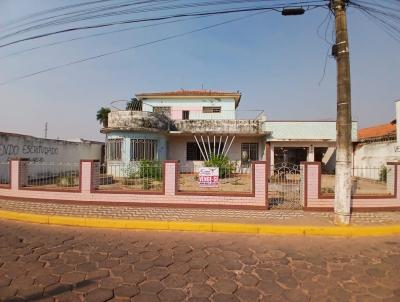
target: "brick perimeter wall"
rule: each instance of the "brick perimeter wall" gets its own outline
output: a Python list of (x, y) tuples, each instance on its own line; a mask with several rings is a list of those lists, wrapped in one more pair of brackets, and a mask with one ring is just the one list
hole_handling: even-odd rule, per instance
[(177, 172), (177, 162), (166, 161), (164, 164), (164, 190), (160, 194), (124, 193), (118, 194), (118, 192), (109, 193), (94, 190), (98, 187), (99, 175), (99, 169), (98, 162), (89, 160), (82, 160), (80, 174), (80, 191), (73, 192), (69, 191), (32, 190), (23, 188), (22, 176), (27, 169), (21, 169), (22, 161), (16, 160), (11, 160), (11, 189), (0, 189), (0, 196), (13, 198), (62, 201), (83, 202), (130, 203), (149, 205), (150, 204), (201, 205), (211, 205), (253, 207), (262, 207), (266, 209), (267, 202), (266, 197), (267, 186), (266, 179), (267, 167), (266, 162), (254, 162), (254, 196), (244, 196), (233, 192), (216, 195), (206, 195), (206, 193), (198, 193), (180, 195), (176, 188)]
[[(392, 170), (398, 172), (388, 175), (388, 184), (394, 187), (388, 191), (392, 193), (392, 196), (356, 196), (358, 195), (352, 197), (352, 209), (366, 209), (387, 210), (400, 209), (400, 163), (387, 163), (394, 168)], [(304, 172), (307, 176), (305, 180), (305, 189), (301, 191), (305, 194), (302, 198), (306, 199), (307, 210), (318, 209), (332, 209), (334, 204), (334, 198), (332, 195), (328, 196), (321, 193), (320, 188), (321, 187), (320, 180), (321, 174), (320, 163), (316, 162), (311, 162), (307, 163), (302, 163), (303, 168), (308, 171)]]

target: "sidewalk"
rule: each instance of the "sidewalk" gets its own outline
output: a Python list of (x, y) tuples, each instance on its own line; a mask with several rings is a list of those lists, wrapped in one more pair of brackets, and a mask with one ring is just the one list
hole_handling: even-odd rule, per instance
[[(174, 208), (133, 207), (119, 206), (81, 205), (63, 203), (41, 202), (15, 201), (0, 199), (0, 210), (22, 213), (27, 213), (56, 216), (62, 216), (92, 218), (117, 219), (130, 220), (144, 220), (178, 222), (203, 222), (226, 223), (255, 224), (288, 225), (294, 226), (298, 225), (321, 226), (333, 226), (333, 213), (329, 212), (307, 212), (296, 210), (272, 210), (266, 211), (244, 210), (218, 209)], [(355, 226), (394, 225), (400, 224), (400, 212), (360, 212), (353, 213), (351, 224)]]

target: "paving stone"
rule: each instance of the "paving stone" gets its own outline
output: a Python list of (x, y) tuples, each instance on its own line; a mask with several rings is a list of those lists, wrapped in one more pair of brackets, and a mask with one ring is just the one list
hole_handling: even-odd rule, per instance
[(390, 289), (382, 286), (374, 286), (376, 287), (368, 288), (368, 291), (373, 295), (380, 298), (388, 298), (392, 296), (393, 294), (393, 290)]
[(184, 276), (189, 282), (196, 283), (202, 283), (206, 282), (209, 278), (202, 270), (197, 270), (191, 269), (189, 272), (184, 275)]
[(128, 253), (126, 250), (116, 249), (114, 250), (110, 253), (110, 257), (115, 258), (120, 258), (129, 254)]
[(148, 280), (162, 280), (166, 278), (169, 274), (169, 272), (168, 268), (162, 267), (155, 267), (146, 271), (145, 274)]
[(129, 298), (134, 296), (138, 294), (139, 293), (139, 289), (137, 286), (133, 285), (128, 286), (126, 285), (122, 285), (124, 286), (120, 286), (114, 289), (114, 295), (117, 297), (124, 297)]
[(165, 256), (161, 256), (154, 260), (154, 265), (158, 267), (166, 267), (170, 266), (173, 262), (173, 261), (172, 257)]
[(145, 271), (151, 268), (152, 266), (153, 268), (154, 263), (151, 261), (148, 260), (144, 261), (140, 261), (134, 264), (134, 269), (136, 270), (140, 270)]
[(108, 277), (110, 274), (108, 270), (106, 269), (97, 269), (99, 270), (92, 271), (87, 273), (86, 278), (88, 280), (96, 280)]
[(249, 301), (248, 302), (258, 301), (259, 299), (262, 295), (256, 288), (248, 287), (239, 287), (235, 293), (235, 294), (241, 301), (245, 302)]
[(253, 286), (253, 287), (257, 285), (259, 280), (253, 275), (251, 274), (242, 274), (238, 276), (237, 280), (244, 286)]
[(164, 285), (168, 288), (182, 288), (186, 286), (188, 282), (187, 283), (187, 279), (182, 277), (182, 275), (178, 274), (171, 274), (163, 280)]
[(209, 302), (210, 300), (208, 298), (200, 297), (190, 297), (188, 300), (188, 302)]
[(66, 274), (61, 275), (61, 282), (69, 284), (76, 284), (84, 280), (86, 275), (84, 273), (73, 271), (75, 272), (64, 273)]
[(191, 269), (203, 269), (207, 267), (208, 265), (208, 261), (202, 258), (195, 258), (191, 260), (188, 263)]
[(209, 297), (215, 292), (213, 288), (210, 286), (206, 284), (195, 284), (191, 289), (191, 293), (192, 297), (198, 297), (207, 298)]
[(109, 289), (102, 288), (98, 288), (88, 293), (85, 297), (85, 301), (88, 302), (102, 302), (110, 300), (112, 297), (113, 299), (113, 291)]
[(146, 293), (142, 293), (138, 295), (134, 297), (133, 297), (131, 301), (134, 302), (160, 302), (160, 300), (157, 295), (153, 294)]
[(145, 274), (143, 271), (135, 271), (131, 272), (123, 272), (125, 273), (121, 274), (121, 277), (124, 283), (133, 284), (135, 285), (142, 282), (146, 279)]
[(12, 280), (11, 285), (12, 286), (18, 288), (26, 288), (30, 287), (33, 283), (33, 279), (29, 277), (21, 276), (18, 277)]
[(0, 277), (0, 287), (5, 287), (10, 285), (11, 281), (11, 279), (6, 277)]
[(110, 289), (112, 289), (116, 287), (120, 284), (122, 283), (122, 278), (118, 277), (107, 277), (100, 280), (100, 287)]
[(236, 296), (231, 294), (226, 294), (218, 293), (214, 295), (211, 300), (215, 302), (240, 302), (240, 301)]
[(78, 294), (70, 292), (69, 292), (56, 296), (56, 301), (59, 302), (81, 302), (82, 300)]
[(216, 292), (220, 293), (231, 294), (237, 289), (237, 285), (234, 281), (227, 279), (220, 279), (216, 281), (212, 286)]
[(88, 273), (89, 272), (95, 271), (97, 269), (97, 265), (96, 262), (87, 262), (77, 265), (76, 270), (82, 272)]
[(17, 291), (17, 288), (9, 286), (8, 287), (4, 287), (0, 288), (0, 297), (11, 297), (15, 295)]
[(179, 289), (163, 289), (158, 295), (161, 301), (169, 302), (184, 301), (186, 296), (185, 292)]
[(169, 266), (168, 269), (171, 272), (169, 273), (183, 274), (187, 273), (190, 269), (190, 268), (189, 264), (182, 262), (175, 262)]
[(148, 293), (152, 293), (156, 294), (160, 292), (164, 289), (164, 285), (159, 281), (145, 281), (139, 285), (142, 292)]

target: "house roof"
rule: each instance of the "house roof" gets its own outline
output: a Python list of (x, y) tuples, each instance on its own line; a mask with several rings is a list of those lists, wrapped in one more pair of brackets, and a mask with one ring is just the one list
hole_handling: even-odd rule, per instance
[(239, 91), (235, 92), (211, 91), (213, 90), (185, 90), (184, 89), (180, 90), (167, 92), (141, 93), (136, 95), (139, 100), (159, 98), (188, 98), (186, 97), (195, 98), (202, 98), (206, 97), (221, 98), (233, 98), (235, 101), (235, 106), (237, 107), (239, 103), (241, 98), (241, 94)]
[(383, 124), (361, 129), (358, 132), (358, 136), (359, 140), (364, 140), (377, 139), (391, 137), (396, 135), (396, 125), (395, 121), (390, 122), (392, 123)]

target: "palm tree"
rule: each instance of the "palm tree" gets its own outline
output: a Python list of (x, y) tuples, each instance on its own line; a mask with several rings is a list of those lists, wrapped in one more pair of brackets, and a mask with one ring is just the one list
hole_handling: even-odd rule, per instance
[(107, 127), (108, 125), (108, 115), (111, 111), (110, 109), (105, 107), (100, 107), (102, 108), (98, 110), (97, 113), (96, 117), (97, 121), (99, 121), (100, 124), (103, 124), (103, 127)]

